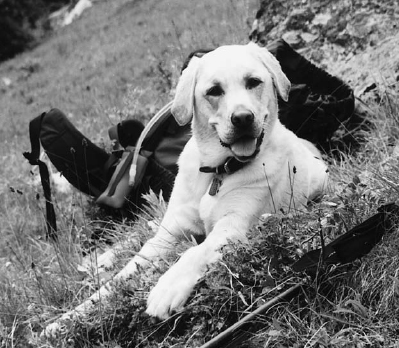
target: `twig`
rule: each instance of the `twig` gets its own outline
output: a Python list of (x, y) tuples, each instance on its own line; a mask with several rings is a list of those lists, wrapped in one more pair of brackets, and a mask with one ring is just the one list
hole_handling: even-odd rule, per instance
[(229, 340), (233, 340), (233, 336), (240, 335), (239, 330), (241, 328), (245, 325), (255, 320), (257, 316), (261, 315), (273, 306), (283, 300), (288, 300), (294, 297), (301, 288), (303, 284), (301, 283), (293, 286), (284, 292), (278, 295), (251, 313), (247, 315), (236, 323), (200, 347), (201, 348), (212, 348), (217, 347), (219, 348)]

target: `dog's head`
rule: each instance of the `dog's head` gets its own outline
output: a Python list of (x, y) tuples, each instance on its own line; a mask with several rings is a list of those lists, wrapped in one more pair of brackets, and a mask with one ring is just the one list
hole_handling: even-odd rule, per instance
[(223, 46), (206, 54), (200, 58), (193, 57), (187, 67), (183, 72), (176, 89), (176, 93), (172, 108), (172, 112), (177, 121), (181, 126), (187, 123), (193, 118), (193, 132), (201, 137), (217, 137), (224, 146), (229, 148), (237, 159), (244, 161), (251, 158), (256, 154), (262, 138), (267, 136), (277, 120), (277, 93), (284, 100), (288, 99), (290, 83), (282, 71), (278, 62), (271, 53), (253, 43), (246, 45)]

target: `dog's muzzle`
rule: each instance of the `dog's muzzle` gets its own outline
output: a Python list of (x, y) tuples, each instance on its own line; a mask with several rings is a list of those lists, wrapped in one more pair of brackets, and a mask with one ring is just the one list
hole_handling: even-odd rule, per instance
[(258, 152), (263, 139), (263, 133), (255, 121), (255, 116), (253, 112), (247, 109), (240, 109), (233, 112), (230, 118), (231, 126), (231, 130), (230, 137), (224, 139), (220, 139), (221, 145), (230, 149), (234, 157), (241, 162), (245, 162), (250, 160), (256, 156)]
[[(233, 155), (232, 157), (228, 157), (226, 161), (220, 165), (216, 167), (203, 166), (199, 168), (200, 172), (222, 174), (226, 173), (230, 174), (242, 168), (254, 158), (259, 152), (264, 136), (264, 131), (263, 128), (259, 136), (253, 136), (256, 131), (256, 127), (254, 127), (254, 122), (255, 118), (253, 113), (249, 112), (240, 112), (238, 113), (234, 113), (231, 118), (231, 123), (235, 126), (234, 139), (229, 143), (222, 141), (224, 140), (219, 139), (222, 146), (230, 149)], [(214, 195), (215, 193), (213, 189), (215, 183), (217, 183), (216, 179), (213, 180), (209, 195)], [(218, 188), (220, 186), (220, 182), (217, 185)]]

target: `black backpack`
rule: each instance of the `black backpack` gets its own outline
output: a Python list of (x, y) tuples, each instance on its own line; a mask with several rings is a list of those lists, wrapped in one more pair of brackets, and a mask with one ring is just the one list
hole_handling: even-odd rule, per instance
[[(142, 203), (141, 196), (151, 188), (156, 193), (163, 193), (165, 200), (169, 199), (177, 169), (177, 158), (191, 135), (191, 125), (180, 127), (171, 115), (171, 102), (157, 113), (145, 128), (139, 121), (127, 120), (110, 129), (109, 133), (125, 150), (108, 153), (94, 144), (77, 129), (60, 110), (54, 109), (44, 113), (32, 120), (29, 127), (32, 150), (23, 154), (32, 165), (39, 165), (46, 201), (48, 236), (56, 239), (56, 228), (55, 215), (51, 200), (49, 173), (45, 163), (39, 160), (41, 144), (52, 163), (72, 185), (82, 192), (96, 198), (97, 203), (119, 208), (127, 201), (137, 206)], [(283, 39), (271, 43), (268, 48), (278, 59), (283, 70), (292, 83), (292, 87), (288, 102), (279, 101), (279, 118), (284, 125), (299, 136), (312, 142), (327, 151), (330, 146), (331, 137), (342, 123), (349, 120), (355, 115), (354, 108), (355, 102), (352, 89), (339, 79), (316, 67), (295, 51)], [(187, 65), (192, 56), (201, 56), (210, 50), (202, 50), (191, 53), (183, 67)], [(135, 179), (134, 185), (126, 181), (129, 176)], [(130, 171), (135, 167), (134, 174)]]
[(62, 112), (56, 109), (53, 109), (48, 112), (45, 112), (32, 120), (29, 125), (29, 129), (31, 145), (31, 152), (24, 152), (24, 157), (28, 159), (31, 165), (38, 165), (46, 203), (47, 225), (47, 237), (56, 238), (56, 219), (51, 197), (50, 180), (49, 172), (46, 164), (40, 160), (40, 145), (41, 143), (47, 155), (56, 168), (61, 172), (70, 183), (81, 191), (87, 194), (92, 195), (100, 194), (102, 189), (106, 187), (107, 183), (102, 169), (109, 159), (109, 155), (103, 150), (92, 143), (91, 141), (78, 131)]

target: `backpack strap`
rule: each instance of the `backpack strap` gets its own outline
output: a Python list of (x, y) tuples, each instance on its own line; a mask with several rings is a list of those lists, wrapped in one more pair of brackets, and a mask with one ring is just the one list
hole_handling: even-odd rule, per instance
[(139, 183), (136, 180), (137, 165), (139, 158), (139, 154), (145, 139), (151, 139), (151, 137), (161, 124), (167, 120), (171, 115), (171, 108), (173, 101), (172, 101), (167, 104), (152, 118), (144, 129), (141, 133), (136, 145), (135, 152), (134, 150), (133, 158), (129, 173), (129, 186), (133, 187)]
[(47, 166), (44, 162), (39, 159), (40, 155), (40, 133), (42, 120), (46, 113), (46, 111), (32, 120), (29, 125), (29, 131), (31, 146), (31, 152), (24, 152), (23, 155), (29, 162), (32, 165), (38, 165), (42, 185), (46, 202), (46, 222), (47, 228), (46, 239), (50, 238), (57, 242), (57, 234), (56, 217), (52, 200), (51, 196), (50, 179), (49, 172)]
[[(101, 205), (105, 205), (114, 208), (120, 208), (124, 205), (126, 198), (127, 200), (133, 188), (133, 187), (129, 185), (129, 169), (131, 165), (133, 157), (133, 150), (130, 151), (129, 146), (124, 153), (113, 174), (105, 191), (97, 198), (96, 203)], [(136, 186), (142, 182), (143, 177), (146, 172), (146, 168), (148, 163), (148, 159), (140, 154), (137, 163)]]

